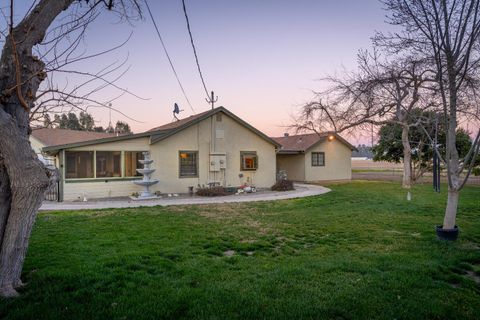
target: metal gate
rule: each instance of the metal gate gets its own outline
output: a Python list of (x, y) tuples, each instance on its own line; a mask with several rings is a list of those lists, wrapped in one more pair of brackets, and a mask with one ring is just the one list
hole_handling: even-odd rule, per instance
[(50, 201), (60, 201), (60, 193), (59, 195), (60, 189), (60, 181), (56, 181), (56, 182), (50, 184), (50, 185), (45, 193), (45, 200)]

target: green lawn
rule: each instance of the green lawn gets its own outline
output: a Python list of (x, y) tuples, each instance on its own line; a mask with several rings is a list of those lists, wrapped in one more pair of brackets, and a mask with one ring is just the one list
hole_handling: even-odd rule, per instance
[[(295, 200), (246, 204), (45, 213), (40, 214), (33, 232), (22, 278), (28, 283), (19, 299), (0, 300), (0, 319), (160, 319), (164, 318), (227, 319), (478, 319), (480, 315), (480, 285), (475, 282), (480, 270), (480, 187), (468, 187), (462, 192), (458, 221), (461, 231), (460, 240), (455, 243), (447, 243), (435, 240), (434, 225), (442, 222), (446, 193), (435, 194), (428, 185), (414, 187), (413, 201), (405, 202), (405, 192), (395, 183), (354, 182), (349, 184), (330, 185), (332, 192), (326, 195)], [(236, 251), (231, 257), (223, 255), (228, 250)]]

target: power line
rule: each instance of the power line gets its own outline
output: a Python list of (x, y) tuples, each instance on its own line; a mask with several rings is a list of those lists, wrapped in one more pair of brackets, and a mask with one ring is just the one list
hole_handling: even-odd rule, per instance
[(172, 70), (175, 76), (183, 94), (188, 104), (193, 112), (194, 113), (196, 113), (185, 91), (177, 73), (174, 66), (169, 54), (166, 48), (165, 44), (157, 26), (156, 22), (151, 11), (147, 0), (145, 0), (146, 7), (149, 13), (149, 14), (161, 43), (168, 60)]
[[(197, 66), (198, 71), (205, 91), (207, 97), (207, 101), (209, 101), (210, 100), (210, 96), (206, 86), (200, 66), (199, 61), (197, 54), (196, 49), (191, 31), (188, 15), (186, 9), (185, 0), (182, 0), (184, 14), (186, 19), (187, 27), (190, 38), (191, 43), (193, 50)], [(212, 94), (212, 100), (213, 98), (213, 92)]]

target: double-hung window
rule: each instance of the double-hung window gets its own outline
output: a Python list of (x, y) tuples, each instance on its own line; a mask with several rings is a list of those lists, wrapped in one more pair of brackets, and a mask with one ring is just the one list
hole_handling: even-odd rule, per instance
[(325, 153), (323, 152), (312, 152), (312, 163), (311, 161), (312, 166), (325, 166)]
[(182, 178), (194, 177), (198, 177), (198, 151), (180, 151), (179, 154), (179, 176)]

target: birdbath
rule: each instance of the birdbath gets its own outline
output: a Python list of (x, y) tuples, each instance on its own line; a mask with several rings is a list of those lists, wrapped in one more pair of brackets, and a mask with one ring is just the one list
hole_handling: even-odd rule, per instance
[(159, 182), (159, 180), (151, 178), (152, 173), (156, 170), (151, 168), (153, 161), (150, 157), (150, 152), (143, 152), (144, 158), (143, 160), (139, 160), (140, 163), (143, 164), (143, 168), (135, 170), (142, 175), (144, 179), (140, 180), (132, 181), (137, 185), (145, 187), (144, 188), (139, 197), (132, 197), (132, 199), (137, 200), (152, 199), (159, 198), (149, 191), (149, 187)]

